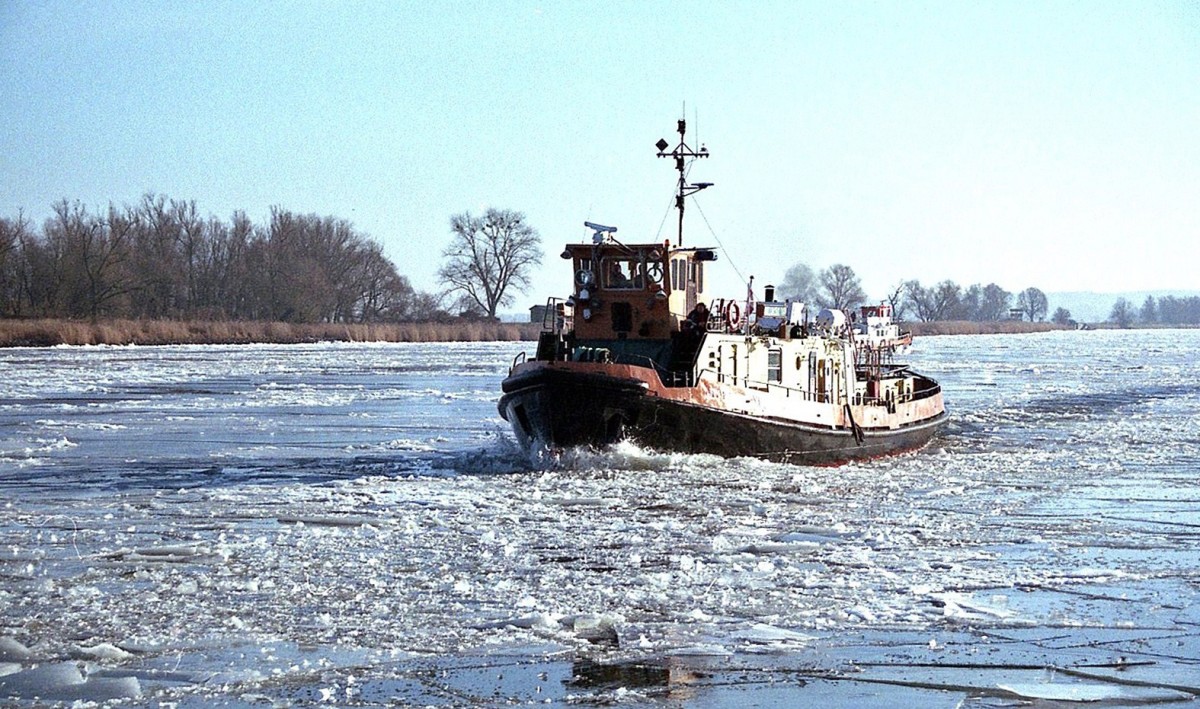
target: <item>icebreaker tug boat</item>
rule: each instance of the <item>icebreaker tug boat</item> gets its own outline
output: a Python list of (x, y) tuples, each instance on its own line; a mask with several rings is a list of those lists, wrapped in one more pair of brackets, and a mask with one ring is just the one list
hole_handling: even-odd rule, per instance
[(680, 223), (679, 243), (622, 243), (615, 227), (584, 222), (593, 232), (591, 243), (567, 244), (562, 256), (572, 264), (572, 296), (548, 301), (536, 355), (519, 354), (504, 382), (498, 407), (526, 451), (554, 450), (574, 446), (604, 446), (626, 438), (658, 450), (761, 458), (801, 464), (833, 464), (913, 450), (926, 445), (948, 418), (939, 383), (895, 362), (882, 350), (857, 350), (847, 318), (840, 310), (822, 310), (810, 319), (805, 305), (776, 299), (770, 285), (757, 303), (750, 288), (745, 299), (713, 298), (706, 289), (705, 270), (718, 257), (714, 249), (681, 246), (684, 198), (709, 183), (685, 183), (685, 158), (707, 157), (707, 150), (694, 151), (684, 143), (685, 122), (680, 120), (680, 144), (668, 153), (666, 141), (658, 141), (659, 157), (675, 157), (680, 180), (676, 201)]

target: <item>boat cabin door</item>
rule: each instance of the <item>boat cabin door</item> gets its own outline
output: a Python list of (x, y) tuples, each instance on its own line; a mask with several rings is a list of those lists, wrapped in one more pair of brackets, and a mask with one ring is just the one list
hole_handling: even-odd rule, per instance
[(685, 295), (684, 312), (691, 312), (700, 300), (703, 292), (703, 263), (687, 256), (676, 256), (672, 261), (672, 285), (675, 290), (682, 290)]
[(699, 303), (707, 303), (708, 299), (705, 290), (704, 268), (706, 262), (716, 260), (717, 256), (714, 250), (706, 248), (678, 248), (670, 251), (669, 260), (670, 309), (677, 317), (682, 318), (692, 311)]

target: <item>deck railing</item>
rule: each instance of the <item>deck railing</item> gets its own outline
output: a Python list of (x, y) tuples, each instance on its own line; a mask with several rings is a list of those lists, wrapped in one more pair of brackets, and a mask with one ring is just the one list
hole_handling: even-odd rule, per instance
[[(804, 401), (819, 403), (832, 403), (834, 398), (831, 392), (811, 391), (807, 389), (783, 384), (779, 382), (758, 380), (747, 377), (738, 377), (709, 368), (703, 368), (698, 371), (698, 378), (705, 373), (711, 374), (716, 381), (766, 392), (781, 391), (786, 398), (797, 397)], [(932, 397), (941, 392), (940, 384), (933, 383), (933, 385), (914, 390), (910, 393), (894, 399), (876, 396), (869, 397), (864, 394), (856, 394), (850, 399), (854, 405), (883, 406), (892, 409), (896, 403), (905, 403)]]

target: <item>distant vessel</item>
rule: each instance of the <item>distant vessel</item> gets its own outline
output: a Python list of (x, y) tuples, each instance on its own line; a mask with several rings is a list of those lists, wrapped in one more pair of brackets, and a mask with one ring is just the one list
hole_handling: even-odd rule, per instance
[(911, 331), (901, 331), (899, 325), (893, 321), (893, 309), (890, 303), (884, 302), (877, 305), (865, 305), (860, 307), (860, 320), (854, 325), (855, 341), (860, 349), (875, 349), (891, 355), (907, 353), (913, 342), (913, 335)]
[(535, 356), (518, 355), (503, 385), (498, 408), (524, 449), (532, 451), (610, 444), (626, 438), (659, 450), (761, 458), (803, 464), (834, 464), (917, 449), (927, 444), (948, 418), (939, 383), (891, 360), (892, 351), (857, 346), (844, 312), (824, 309), (811, 319), (804, 304), (777, 300), (770, 285), (757, 302), (750, 288), (745, 299), (710, 298), (705, 281), (705, 267), (718, 258), (714, 249), (682, 246), (685, 197), (712, 184), (685, 182), (685, 160), (709, 156), (705, 148), (695, 151), (685, 143), (686, 123), (678, 121), (679, 145), (658, 141), (658, 157), (674, 157), (678, 174), (679, 242), (622, 244), (614, 227), (585, 221), (594, 234), (591, 243), (568, 244), (561, 256), (572, 265), (572, 295), (566, 299), (550, 298)]

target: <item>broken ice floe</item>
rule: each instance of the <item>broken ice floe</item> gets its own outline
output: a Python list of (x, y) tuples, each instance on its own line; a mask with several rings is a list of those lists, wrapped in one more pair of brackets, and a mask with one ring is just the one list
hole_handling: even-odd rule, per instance
[[(1172, 346), (1169, 333), (1147, 333), (1165, 352), (1133, 378), (1102, 362), (1085, 372), (1058, 340), (999, 338), (1009, 355), (951, 337), (927, 344), (927, 363), (954, 399), (956, 422), (936, 446), (916, 455), (827, 469), (661, 453), (626, 442), (605, 451), (569, 451), (542, 466), (519, 460), (485, 396), (507, 367), (484, 365), (502, 347), (313, 347), (225, 351), (167, 349), (190, 373), (130, 356), (128, 367), (107, 366), (113, 350), (91, 350), (82, 357), (102, 364), (104, 384), (78, 396), (105, 396), (95, 407), (37, 408), (56, 392), (82, 390), (80, 373), (49, 361), (19, 384), (30, 419), (55, 422), (37, 473), (0, 459), (0, 567), (4, 633), (28, 643), (0, 644), (0, 674), (27, 682), (33, 662), (77, 664), (81, 674), (51, 673), (65, 689), (131, 671), (144, 696), (158, 696), (167, 677), (217, 697), (272, 696), (273, 687), (319, 681), (308, 671), (344, 651), (346, 668), (385, 675), (397, 649), (445, 659), (469, 650), (548, 642), (594, 658), (689, 658), (716, 663), (809, 664), (830, 672), (881, 659), (904, 660), (903, 681), (921, 681), (919, 662), (974, 663), (998, 657), (1032, 666), (1106, 661), (1119, 656), (1154, 658), (1155, 668), (1128, 665), (1113, 673), (1177, 690), (1197, 654), (1195, 566), (1197, 501), (1191, 470), (1200, 456), (1197, 389), (1170, 390), (1167, 382), (1200, 380), (1195, 348)], [(985, 691), (1040, 685), (1040, 677), (988, 668)], [(1043, 372), (1035, 384), (1005, 359), (1018, 349)], [(1115, 361), (1141, 352), (1135, 340), (1105, 340)], [(326, 382), (337, 383), (326, 403), (314, 403)], [(96, 425), (71, 425), (84, 412)]]
[(79, 664), (72, 662), (44, 664), (0, 676), (0, 697), (38, 698), (44, 700), (58, 702), (100, 702), (122, 699), (135, 699), (141, 697), (142, 691), (138, 679), (134, 677), (118, 677), (90, 676), (84, 673)]

